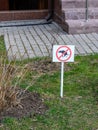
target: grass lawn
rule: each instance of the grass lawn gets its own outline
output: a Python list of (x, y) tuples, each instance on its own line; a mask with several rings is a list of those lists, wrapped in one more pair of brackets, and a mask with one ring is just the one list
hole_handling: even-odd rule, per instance
[(4, 42), (4, 40), (3, 36), (0, 36), (0, 57), (1, 55), (5, 56), (6, 54)]
[[(82, 56), (76, 56), (75, 58), (75, 62), (73, 63), (66, 63), (65, 65), (64, 80), (64, 97), (62, 100), (60, 97), (60, 68), (56, 71), (49, 73), (40, 73), (36, 70), (28, 71), (22, 82), (19, 85), (24, 88), (29, 84), (31, 86), (28, 91), (36, 92), (40, 93), (43, 99), (43, 100), (48, 107), (49, 108), (44, 115), (35, 115), (32, 117), (27, 117), (17, 120), (19, 119), (11, 118), (9, 117), (3, 120), (3, 125), (1, 125), (0, 130), (52, 130), (97, 130), (98, 128), (98, 54), (94, 54), (96, 55)], [(24, 61), (24, 65), (30, 63), (43, 60), (43, 58), (38, 58), (28, 61)], [(19, 65), (19, 62), (17, 62), (17, 65)], [(46, 60), (47, 62), (47, 57)]]

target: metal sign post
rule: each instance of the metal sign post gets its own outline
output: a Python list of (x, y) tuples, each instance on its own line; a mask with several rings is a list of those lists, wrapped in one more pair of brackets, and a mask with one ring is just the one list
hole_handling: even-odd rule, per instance
[(88, 0), (86, 0), (85, 5), (85, 19), (87, 22), (88, 18)]
[(64, 78), (64, 62), (61, 62), (61, 87), (60, 90), (61, 88), (60, 93), (61, 98), (63, 98), (63, 90)]

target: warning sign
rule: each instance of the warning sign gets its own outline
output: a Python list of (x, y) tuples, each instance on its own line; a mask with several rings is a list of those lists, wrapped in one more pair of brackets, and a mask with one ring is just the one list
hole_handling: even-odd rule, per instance
[(75, 49), (74, 45), (54, 45), (53, 48), (53, 62), (74, 62), (74, 47)]

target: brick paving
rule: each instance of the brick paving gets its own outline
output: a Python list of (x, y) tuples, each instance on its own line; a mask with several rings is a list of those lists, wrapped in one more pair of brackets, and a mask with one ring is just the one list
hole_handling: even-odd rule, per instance
[(20, 60), (28, 58), (40, 57), (47, 56), (52, 56), (52, 46), (56, 44), (69, 45), (75, 45), (75, 54), (78, 55), (84, 55), (98, 53), (98, 35), (97, 33), (81, 34), (69, 35), (64, 32), (57, 24), (53, 22), (52, 24), (37, 25), (23, 26), (4, 27), (1, 27), (0, 30), (0, 35), (4, 35), (4, 38), (6, 49), (8, 53), (8, 59), (11, 60), (15, 59)]

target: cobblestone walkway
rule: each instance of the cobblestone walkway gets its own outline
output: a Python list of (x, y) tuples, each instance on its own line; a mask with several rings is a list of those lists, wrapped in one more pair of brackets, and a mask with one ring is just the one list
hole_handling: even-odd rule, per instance
[(4, 39), (7, 52), (8, 52), (8, 56), (9, 60), (12, 60), (16, 58), (17, 60), (29, 58), (40, 57), (47, 56), (51, 56), (52, 54), (52, 46), (56, 44), (69, 45), (75, 45), (75, 54), (78, 55), (85, 55), (94, 53), (98, 53), (98, 35), (97, 33), (83, 34), (72, 35), (68, 35), (55, 23), (51, 23), (53, 24), (36, 25), (32, 26), (33, 25), (28, 26), (24, 26), (2, 27), (0, 29), (0, 35), (4, 35)]

